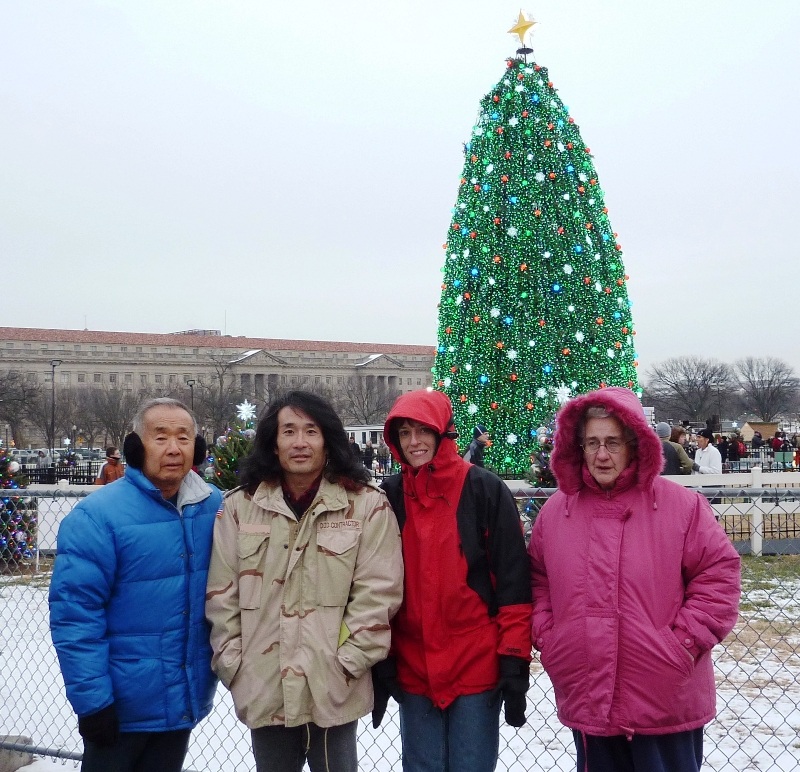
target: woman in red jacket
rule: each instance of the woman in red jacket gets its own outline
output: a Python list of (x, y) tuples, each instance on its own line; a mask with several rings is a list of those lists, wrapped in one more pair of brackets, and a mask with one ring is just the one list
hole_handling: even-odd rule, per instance
[(534, 601), (533, 640), (554, 686), (559, 719), (574, 731), (578, 772), (697, 772), (702, 764), (702, 727), (715, 716), (715, 683), (710, 650), (730, 632), (737, 619), (740, 588), (740, 559), (704, 497), (658, 475), (663, 464), (659, 439), (647, 423), (637, 396), (624, 388), (604, 388), (569, 401), (558, 414), (552, 465), (560, 490), (545, 504), (534, 525), (530, 546)]
[(388, 415), (383, 434), (403, 471), (382, 483), (401, 526), (405, 572), (403, 604), (392, 622), (392, 658), (373, 669), (376, 708), (372, 721), (379, 724), (390, 693), (399, 700), (404, 772), (492, 772), (498, 759), (500, 699), (505, 703), (505, 717), (508, 724), (521, 727), (525, 721), (526, 694), (529, 682), (531, 593), (529, 569), (518, 512), (509, 488), (496, 475), (461, 459), (456, 448), (452, 404), (444, 393), (422, 390), (401, 395)]

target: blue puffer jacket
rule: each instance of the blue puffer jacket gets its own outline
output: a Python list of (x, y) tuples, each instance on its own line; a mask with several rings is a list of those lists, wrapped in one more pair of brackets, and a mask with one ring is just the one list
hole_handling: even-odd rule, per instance
[(191, 471), (180, 485), (177, 510), (140, 471), (128, 467), (124, 478), (100, 489), (79, 503), (61, 523), (58, 538), (58, 552), (49, 593), (51, 633), (62, 671), (68, 698), (79, 717), (96, 712), (114, 702), (123, 732), (150, 732), (191, 728), (210, 712), (217, 683), (210, 666), (209, 626), (204, 617), (206, 584), (215, 515), (221, 503), (221, 494)]

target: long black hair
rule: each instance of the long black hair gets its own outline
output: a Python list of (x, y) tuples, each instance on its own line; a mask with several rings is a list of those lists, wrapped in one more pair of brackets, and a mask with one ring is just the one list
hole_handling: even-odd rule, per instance
[(342, 484), (347, 490), (358, 490), (371, 479), (369, 473), (352, 452), (341, 420), (330, 403), (318, 395), (300, 390), (292, 390), (283, 394), (270, 403), (258, 424), (252, 452), (243, 460), (239, 477), (241, 485), (253, 495), (261, 482), (276, 483), (280, 480), (282, 472), (276, 450), (277, 445), (278, 415), (283, 408), (289, 407), (306, 414), (321, 428), (328, 460), (323, 474), (329, 481)]

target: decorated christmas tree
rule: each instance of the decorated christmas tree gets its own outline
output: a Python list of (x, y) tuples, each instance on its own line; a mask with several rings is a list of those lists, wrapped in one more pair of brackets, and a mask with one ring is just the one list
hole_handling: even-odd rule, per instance
[(231, 490), (239, 485), (238, 477), (241, 460), (251, 452), (255, 435), (254, 423), (256, 414), (255, 406), (246, 400), (241, 404), (237, 406), (237, 418), (226, 431), (224, 435), (218, 437), (214, 446), (209, 451), (209, 465), (205, 470), (206, 479), (217, 487), (223, 490)]
[[(485, 456), (488, 467), (522, 475), (530, 468), (532, 452), (539, 452), (538, 428), (551, 425), (558, 405), (575, 395), (605, 386), (622, 386), (638, 391), (632, 321), (621, 248), (612, 229), (593, 159), (567, 107), (563, 104), (545, 68), (527, 59), (533, 50), (523, 47), (506, 64), (506, 73), (481, 102), (478, 118), (465, 149), (465, 163), (445, 249), (434, 384), (452, 398), (458, 431), (470, 438), (477, 423), (487, 427), (493, 441)], [(512, 30), (522, 41), (533, 23), (522, 16)]]
[(3, 498), (0, 502), (0, 570), (35, 557), (36, 543), (37, 509), (33, 506), (28, 508), (25, 498), (16, 493), (25, 487), (28, 481), (20, 472), (20, 465), (8, 452), (6, 448), (0, 448), (0, 494)]

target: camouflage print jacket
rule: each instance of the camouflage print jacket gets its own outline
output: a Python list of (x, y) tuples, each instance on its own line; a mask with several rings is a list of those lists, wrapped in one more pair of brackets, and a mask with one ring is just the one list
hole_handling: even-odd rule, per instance
[(252, 496), (239, 488), (227, 497), (215, 525), (205, 613), (212, 626), (213, 668), (232, 693), (238, 717), (250, 728), (272, 725), (296, 726), (311, 722), (323, 727), (340, 725), (364, 716), (372, 710), (373, 696), (370, 667), (387, 656), (390, 645), (389, 621), (401, 605), (403, 581), (401, 542), (396, 519), (384, 494), (372, 485), (353, 493), (323, 478), (317, 496), (300, 523), (284, 500), (280, 485), (261, 484)]

